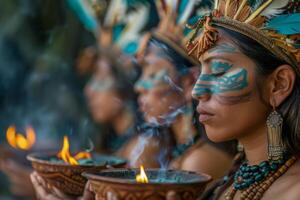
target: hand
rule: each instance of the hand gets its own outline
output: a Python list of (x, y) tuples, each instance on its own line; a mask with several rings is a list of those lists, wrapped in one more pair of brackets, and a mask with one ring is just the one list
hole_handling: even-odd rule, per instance
[(175, 191), (170, 191), (167, 193), (166, 200), (180, 200), (182, 199), (178, 196), (180, 195), (177, 195)]
[(26, 167), (14, 160), (10, 159), (4, 159), (6, 160), (1, 160), (0, 165), (0, 167), (2, 171), (9, 179), (10, 183), (10, 187), (11, 193), (17, 196), (26, 198), (27, 199), (34, 199), (34, 190), (30, 180), (30, 173), (32, 172), (32, 168)]
[(84, 193), (83, 196), (83, 200), (95, 200), (95, 195), (92, 191), (91, 188), (90, 181), (88, 181), (85, 187)]
[(74, 200), (75, 198), (68, 196), (61, 191), (54, 187), (46, 183), (46, 181), (35, 172), (33, 172), (30, 176), (31, 180), (35, 190), (37, 199), (44, 200)]

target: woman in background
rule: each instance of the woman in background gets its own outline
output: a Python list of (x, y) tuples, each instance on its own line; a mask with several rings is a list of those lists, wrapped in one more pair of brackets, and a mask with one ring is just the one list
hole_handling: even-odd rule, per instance
[[(191, 13), (196, 12), (198, 5), (194, 2), (188, 3), (184, 9), (184, 5), (174, 5), (174, 2), (161, 1), (157, 1), (157, 5), (161, 19), (157, 28), (144, 38), (143, 44), (137, 56), (142, 66), (142, 76), (134, 87), (139, 94), (139, 104), (146, 121), (167, 128), (174, 138), (176, 142), (172, 155), (174, 160), (169, 167), (185, 170), (203, 172), (211, 175), (215, 179), (223, 176), (230, 168), (236, 148), (234, 144), (230, 142), (226, 144), (217, 145), (207, 140), (206, 136), (202, 134), (202, 129), (199, 124), (195, 123), (195, 108), (192, 101), (191, 92), (193, 86), (196, 81), (197, 73), (197, 67), (191, 70), (189, 68), (197, 65), (197, 61), (188, 57), (182, 45), (185, 39), (184, 34), (184, 25)], [(180, 14), (176, 6), (179, 6), (184, 11)]]

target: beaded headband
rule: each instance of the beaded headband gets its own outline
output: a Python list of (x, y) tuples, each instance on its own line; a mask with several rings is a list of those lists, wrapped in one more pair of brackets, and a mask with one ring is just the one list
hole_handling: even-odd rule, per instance
[(186, 46), (188, 54), (198, 60), (202, 54), (214, 45), (217, 41), (219, 37), (216, 26), (225, 28), (242, 34), (256, 41), (271, 52), (276, 56), (285, 61), (293, 67), (298, 76), (300, 76), (300, 12), (300, 0), (215, 0), (214, 10), (207, 15), (200, 17), (196, 23), (188, 26), (193, 32), (191, 37)]

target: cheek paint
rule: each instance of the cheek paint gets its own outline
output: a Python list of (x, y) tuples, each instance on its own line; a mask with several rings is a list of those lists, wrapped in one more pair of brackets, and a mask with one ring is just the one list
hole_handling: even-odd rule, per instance
[(204, 74), (200, 75), (195, 85), (192, 93), (194, 97), (200, 97), (200, 96), (208, 93), (209, 94), (221, 94), (226, 92), (230, 92), (239, 91), (247, 87), (248, 85), (247, 77), (248, 73), (245, 69), (241, 69), (237, 72), (233, 72), (229, 74), (225, 75), (221, 77), (217, 77), (213, 75), (208, 74)]
[(89, 86), (91, 90), (98, 91), (106, 91), (111, 89), (115, 87), (116, 85), (114, 80), (112, 79), (97, 80), (93, 79), (95, 80), (92, 80), (88, 82), (88, 86)]
[(140, 79), (140, 80), (136, 82), (135, 87), (137, 89), (141, 89), (150, 90), (150, 89), (154, 88), (154, 84), (153, 81), (149, 80)]
[(146, 79), (141, 79), (135, 84), (135, 88), (138, 89), (140, 88), (141, 89), (149, 90), (154, 88), (154, 87), (164, 83), (168, 83), (168, 78), (167, 80), (168, 74), (167, 70), (162, 70), (160, 71), (154, 75), (154, 77)]
[(216, 62), (212, 62), (212, 64), (210, 66), (212, 73), (215, 74), (229, 71), (232, 68), (233, 64), (225, 63), (227, 62), (222, 62), (214, 61)]

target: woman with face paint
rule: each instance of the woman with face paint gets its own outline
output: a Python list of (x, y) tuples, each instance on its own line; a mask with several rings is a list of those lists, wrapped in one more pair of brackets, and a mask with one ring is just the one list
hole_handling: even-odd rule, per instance
[[(164, 161), (169, 161), (168, 148), (164, 149), (162, 153), (160, 146), (170, 146), (168, 138), (160, 138), (158, 134), (146, 131), (140, 125), (139, 114), (136, 107), (136, 96), (133, 90), (135, 79), (138, 75), (138, 70), (135, 70), (136, 66), (132, 61), (130, 53), (134, 50), (135, 44), (138, 34), (137, 32), (130, 32), (130, 27), (137, 31), (137, 27), (131, 21), (127, 24), (123, 22), (119, 24), (115, 22), (115, 16), (122, 15), (124, 10), (119, 10), (124, 6), (122, 1), (110, 1), (107, 16), (113, 17), (112, 23), (100, 28), (101, 36), (98, 41), (100, 44), (97, 49), (89, 48), (84, 52), (78, 63), (80, 73), (92, 72), (92, 75), (85, 88), (85, 93), (89, 109), (94, 120), (101, 125), (101, 129), (102, 143), (94, 144), (102, 153), (111, 154), (127, 159), (127, 166), (139, 168), (141, 164), (146, 168), (156, 168), (160, 167), (160, 159)], [(66, 195), (61, 191), (50, 185), (35, 172), (31, 174), (31, 179), (36, 191), (38, 199), (52, 200), (65, 199), (78, 199)], [(136, 17), (141, 19), (140, 12), (143, 16), (145, 9), (143, 5), (140, 9), (137, 7), (131, 11), (126, 12), (129, 16), (121, 16), (125, 19), (133, 20), (137, 23)], [(93, 199), (93, 195), (87, 189), (84, 199)], [(116, 42), (117, 41), (122, 41), (124, 46)], [(82, 1), (73, 1), (75, 4)], [(128, 37), (129, 32), (131, 37)]]
[[(90, 110), (93, 118), (96, 122), (104, 126), (101, 131), (104, 136), (102, 139), (103, 143), (98, 147), (102, 148), (102, 152), (110, 154), (112, 153), (128, 160), (131, 167), (138, 167), (142, 164), (146, 167), (159, 167), (159, 162), (155, 156), (147, 156), (147, 154), (152, 155), (157, 155), (159, 148), (157, 146), (160, 142), (154, 137), (149, 139), (149, 141), (139, 149), (140, 143), (148, 136), (147, 134), (138, 136), (138, 133), (143, 131), (140, 125), (141, 121), (138, 116), (136, 104), (136, 96), (133, 90), (133, 84), (135, 81), (135, 75), (139, 73), (133, 70), (137, 67), (132, 65), (134, 64), (126, 61), (127, 58), (119, 54), (111, 48), (109, 52), (106, 47), (105, 51), (100, 50), (100, 55), (96, 60), (93, 75), (85, 88), (85, 92)], [(131, 67), (131, 73), (125, 73), (124, 69), (129, 70)], [(130, 66), (125, 66), (124, 63), (132, 64)], [(115, 59), (117, 57), (120, 59)]]
[[(227, 153), (220, 148), (205, 140), (205, 136), (201, 135), (201, 128), (196, 125), (194, 118), (194, 108), (191, 95), (191, 91), (193, 86), (196, 81), (197, 68), (190, 70), (188, 68), (196, 65), (196, 61), (189, 58), (181, 45), (183, 36), (183, 30), (182, 23), (186, 20), (181, 17), (189, 15), (190, 10), (182, 13), (178, 13), (172, 2), (162, 1), (156, 1), (161, 18), (158, 28), (145, 37), (143, 44), (137, 56), (142, 65), (142, 75), (135, 85), (135, 89), (139, 95), (138, 100), (140, 108), (144, 115), (146, 121), (157, 126), (163, 127), (169, 131), (176, 141), (176, 144), (172, 151), (173, 160), (170, 167), (184, 170), (204, 172), (210, 174), (215, 178), (222, 177), (232, 164), (232, 152), (234, 152), (232, 143), (227, 144)], [(178, 24), (170, 16), (178, 16)], [(184, 6), (196, 6), (193, 1)], [(162, 8), (162, 2), (165, 3), (166, 9)], [(218, 146), (224, 147), (224, 144)], [(172, 33), (172, 30), (177, 30)]]
[(187, 45), (187, 51), (190, 56), (198, 60), (201, 65), (200, 74), (192, 92), (193, 97), (198, 101), (197, 111), (200, 115), (199, 120), (204, 126), (208, 138), (215, 142), (220, 142), (237, 139), (242, 146), (244, 150), (238, 158), (230, 173), (217, 183), (202, 199), (224, 199), (228, 200), (237, 199), (284, 199), (295, 200), (300, 198), (300, 162), (298, 158), (300, 151), (299, 147), (300, 141), (299, 129), (300, 117), (300, 53), (299, 44), (300, 24), (299, 1), (245, 1), (241, 0), (227, 1), (215, 1), (215, 6), (213, 11), (202, 17), (194, 24), (189, 27), (194, 31)]

